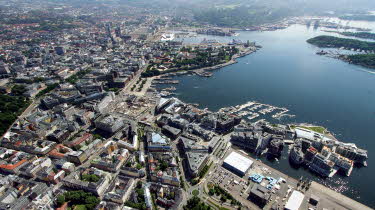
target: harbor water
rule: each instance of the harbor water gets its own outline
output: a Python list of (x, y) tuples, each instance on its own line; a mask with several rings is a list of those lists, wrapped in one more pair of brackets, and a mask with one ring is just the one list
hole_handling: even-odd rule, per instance
[[(177, 97), (185, 102), (199, 104), (199, 108), (207, 108), (212, 111), (216, 111), (221, 108), (239, 105), (252, 101), (290, 109), (289, 113), (295, 117), (276, 120), (274, 122), (284, 124), (293, 122), (314, 124), (326, 127), (341, 141), (355, 143), (358, 147), (368, 149), (368, 167), (355, 168), (350, 177), (337, 175), (328, 179), (322, 179), (312, 174), (307, 170), (302, 168), (296, 169), (289, 165), (286, 147), (283, 157), (278, 161), (269, 161), (263, 157), (262, 160), (273, 167), (295, 178), (305, 177), (322, 183), (348, 196), (373, 208), (375, 204), (372, 188), (375, 184), (371, 174), (375, 174), (375, 73), (368, 69), (346, 63), (340, 60), (328, 57), (316, 55), (318, 48), (306, 43), (307, 39), (324, 34), (331, 34), (319, 29), (315, 30), (302, 25), (292, 25), (286, 29), (274, 31), (260, 32), (240, 32), (240, 35), (233, 38), (245, 41), (254, 41), (264, 47), (255, 53), (238, 59), (238, 63), (214, 71), (213, 76), (208, 78), (190, 75), (177, 76), (172, 79), (180, 80), (179, 84), (175, 84)], [(198, 43), (204, 39), (215, 39), (221, 42), (228, 42), (234, 37), (197, 36), (183, 39), (185, 42)]]

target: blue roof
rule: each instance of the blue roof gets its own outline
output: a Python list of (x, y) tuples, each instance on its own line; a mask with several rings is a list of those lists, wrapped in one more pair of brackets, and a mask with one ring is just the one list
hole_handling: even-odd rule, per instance
[(163, 144), (167, 144), (167, 140), (159, 134), (157, 133), (153, 133), (152, 136), (152, 143)]

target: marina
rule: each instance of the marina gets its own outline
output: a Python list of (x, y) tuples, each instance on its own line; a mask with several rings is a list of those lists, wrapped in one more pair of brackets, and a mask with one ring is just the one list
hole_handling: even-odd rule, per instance
[[(214, 72), (214, 76), (209, 78), (189, 75), (179, 72), (168, 76), (181, 81), (175, 85), (178, 98), (189, 103), (199, 103), (199, 108), (207, 108), (212, 111), (216, 111), (225, 107), (247, 106), (255, 110), (241, 110), (247, 112), (255, 112), (261, 116), (242, 114), (245, 121), (258, 121), (265, 119), (272, 123), (308, 123), (322, 126), (328, 128), (338, 138), (348, 142), (352, 142), (361, 148), (365, 148), (370, 151), (375, 149), (371, 124), (375, 124), (374, 111), (375, 99), (373, 90), (375, 81), (366, 69), (324, 56), (315, 55), (319, 49), (306, 43), (307, 39), (323, 34), (328, 35), (333, 34), (319, 29), (308, 28), (304, 25), (293, 25), (276, 33), (271, 31), (261, 32), (248, 32), (244, 31), (235, 39), (244, 40), (253, 40), (264, 47), (256, 53), (238, 59), (238, 63), (226, 67)], [(344, 176), (334, 176), (325, 180), (303, 168), (294, 168), (290, 166), (289, 153), (285, 148), (279, 161), (270, 161), (262, 157), (260, 159), (275, 168), (295, 178), (303, 176), (327, 186), (336, 191), (369, 205), (374, 205), (370, 195), (373, 189), (367, 186), (371, 181), (362, 174), (374, 173), (373, 165), (363, 168), (353, 167), (350, 177)], [(279, 109), (265, 115), (258, 112), (266, 106), (255, 109), (256, 105), (249, 106), (249, 100), (287, 109), (283, 110)], [(203, 38), (210, 39), (216, 39), (220, 42), (224, 43), (234, 39), (230, 37), (198, 36), (184, 39), (189, 43), (200, 43)], [(357, 101), (366, 101), (359, 110)], [(163, 88), (171, 86), (160, 84), (156, 88)], [(373, 157), (369, 156), (368, 162), (373, 162)], [(347, 84), (356, 84), (349, 88)], [(296, 116), (288, 118), (288, 114)], [(333, 82), (336, 88), (332, 88)]]
[(177, 80), (165, 80), (159, 81), (161, 80), (156, 80), (152, 82), (154, 83), (152, 84), (177, 84), (180, 82)]
[(264, 104), (254, 101), (250, 101), (242, 105), (239, 105), (220, 109), (219, 111), (226, 113), (234, 114), (239, 116), (245, 119), (246, 120), (252, 120), (257, 119), (260, 117), (268, 117), (270, 116), (275, 119), (280, 119), (284, 117), (288, 117), (290, 118), (295, 117), (295, 115), (287, 114), (290, 110), (286, 108), (278, 107), (266, 104)]

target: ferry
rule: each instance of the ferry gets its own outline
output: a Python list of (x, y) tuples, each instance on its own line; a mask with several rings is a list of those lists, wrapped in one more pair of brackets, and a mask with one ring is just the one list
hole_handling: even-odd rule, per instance
[(201, 44), (215, 44), (220, 43), (215, 39), (208, 39), (204, 38), (201, 42)]
[(167, 34), (163, 34), (161, 37), (161, 41), (170, 41), (174, 40), (175, 36), (175, 34), (171, 33)]

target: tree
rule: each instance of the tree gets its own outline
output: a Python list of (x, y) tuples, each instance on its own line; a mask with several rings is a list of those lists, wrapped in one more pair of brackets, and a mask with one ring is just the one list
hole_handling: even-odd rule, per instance
[(142, 188), (142, 183), (143, 182), (139, 181), (138, 180), (136, 188), (137, 187), (138, 188)]
[(14, 85), (11, 90), (11, 93), (16, 96), (22, 96), (27, 90), (25, 86), (23, 85)]
[(196, 178), (191, 180), (192, 185), (195, 185), (199, 183), (199, 179)]
[(212, 196), (215, 194), (215, 189), (213, 188), (212, 187), (209, 191), (209, 195)]
[(168, 194), (168, 199), (173, 200), (175, 197), (175, 192), (171, 191), (173, 192), (170, 192), (169, 196)]
[(69, 205), (85, 205), (83, 206), (87, 209), (95, 209), (95, 208), (100, 202), (100, 200), (91, 193), (80, 190), (81, 191), (69, 191), (63, 194), (64, 200), (59, 196), (57, 199), (57, 203), (64, 201), (65, 202), (69, 202)]
[(100, 202), (99, 201), (99, 199), (93, 196), (89, 196), (85, 198), (85, 203), (88, 204), (95, 204), (94, 208), (96, 205), (96, 203)]
[(100, 134), (94, 133), (96, 134), (93, 134), (94, 139), (104, 139)]
[(182, 208), (185, 210), (195, 209), (193, 210), (210, 210), (211, 208), (211, 207), (202, 202), (201, 201), (199, 197), (195, 196), (187, 201), (187, 205), (186, 205)]
[(29, 104), (30, 103), (28, 99), (22, 96), (12, 96), (0, 94), (0, 134), (2, 135), (17, 118), (18, 115), (22, 113), (22, 112)]
[(66, 201), (65, 200), (65, 196), (64, 195), (60, 195), (57, 197), (56, 204), (57, 202), (57, 206), (59, 206), (59, 207), (63, 205)]
[(48, 93), (54, 89), (58, 86), (58, 83), (54, 83), (56, 84), (47, 85), (47, 87), (43, 90), (39, 92), (36, 96), (37, 97), (43, 96), (44, 95)]
[(222, 195), (220, 199), (222, 202), (226, 202), (227, 201), (227, 197), (224, 195)]
[(160, 166), (160, 170), (164, 171), (168, 168), (169, 164), (165, 161), (161, 161)]
[(98, 182), (100, 179), (100, 177), (94, 174), (85, 174), (81, 176), (81, 178), (83, 181), (92, 182)]

